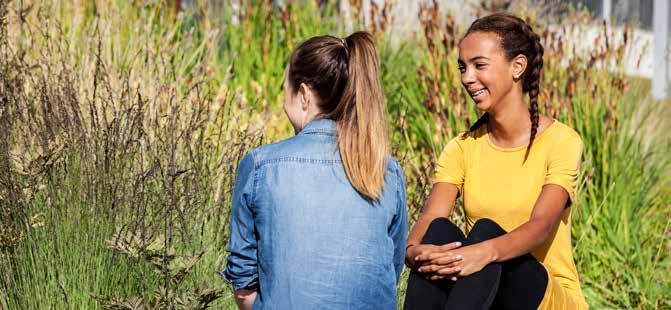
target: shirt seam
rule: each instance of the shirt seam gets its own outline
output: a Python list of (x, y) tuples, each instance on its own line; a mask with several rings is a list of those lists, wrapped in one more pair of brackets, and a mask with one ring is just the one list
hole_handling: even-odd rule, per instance
[(285, 162), (298, 162), (305, 163), (326, 164), (341, 163), (343, 160), (329, 159), (310, 159), (295, 157), (284, 157), (280, 158), (267, 159), (262, 160), (255, 164), (255, 168), (259, 168), (266, 165), (274, 163)]
[(397, 178), (397, 182), (396, 186), (397, 196), (399, 200), (399, 203), (397, 207), (398, 211), (398, 212), (402, 212), (401, 207), (402, 203), (401, 200), (403, 200), (403, 195), (401, 190), (403, 185), (403, 179), (401, 175), (402, 173), (399, 168), (400, 167), (395, 167), (395, 173)]
[[(504, 152), (508, 153), (513, 152), (519, 152), (526, 149), (529, 145), (524, 145), (516, 147), (502, 147), (495, 145), (490, 136), (489, 132), (485, 132), (484, 137), (488, 145), (493, 149), (500, 152)], [(546, 133), (556, 125), (558, 125), (558, 121), (554, 120), (552, 124), (551, 124), (533, 140), (537, 144), (543, 138), (548, 135)]]
[(253, 163), (253, 183), (251, 196), (252, 196), (250, 200), (250, 211), (251, 209), (254, 214), (253, 210), (254, 210), (253, 206), (255, 205), (256, 194), (258, 185), (258, 172), (255, 155), (256, 150), (254, 150), (250, 153)]
[(323, 135), (334, 136), (335, 134), (333, 131), (329, 130), (312, 130), (308, 131), (302, 132), (302, 134), (310, 134)]

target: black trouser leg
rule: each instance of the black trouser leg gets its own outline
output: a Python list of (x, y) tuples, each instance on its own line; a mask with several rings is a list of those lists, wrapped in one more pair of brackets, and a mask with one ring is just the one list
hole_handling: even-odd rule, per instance
[[(498, 263), (493, 263), (486, 266), (480, 271), (465, 277), (458, 279), (453, 285), (449, 293), (447, 302), (444, 309), (488, 309), (492, 306), (498, 290), (502, 271), (502, 266)], [(476, 222), (462, 246), (467, 246), (497, 237), (505, 234), (505, 231), (499, 227), (496, 223), (488, 219), (481, 219)]]
[[(541, 264), (530, 254), (527, 254), (503, 263), (496, 263), (488, 265), (479, 272), (460, 279), (456, 282), (448, 281), (430, 281), (413, 271), (410, 275), (404, 309), (487, 309), (491, 307), (507, 309), (535, 309), (540, 303), (544, 295), (548, 279), (547, 273)], [(435, 244), (444, 244), (460, 240), (464, 246), (480, 242), (500, 236), (506, 233), (499, 225), (488, 219), (482, 219), (476, 222), (467, 238), (463, 239), (463, 235), (459, 229), (445, 218), (433, 221), (422, 243)]]
[(536, 260), (530, 253), (510, 260), (503, 263), (503, 271), (498, 292), (492, 308), (499, 309), (537, 309), (544, 297), (549, 279), (547, 272), (541, 263)]
[[(425, 309), (442, 309), (446, 303), (447, 297), (453, 282), (449, 280), (441, 281), (431, 281), (425, 278), (419, 273), (414, 270), (410, 272), (404, 305), (404, 310)], [(422, 241), (422, 244), (429, 244), (440, 245), (459, 241), (463, 243), (466, 239), (460, 229), (457, 227), (446, 218), (436, 218), (430, 225)]]

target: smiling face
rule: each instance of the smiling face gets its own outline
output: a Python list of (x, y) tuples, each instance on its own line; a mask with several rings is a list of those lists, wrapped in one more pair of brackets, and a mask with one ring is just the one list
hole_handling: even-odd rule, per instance
[(492, 111), (511, 94), (516, 87), (521, 87), (513, 78), (521, 74), (514, 61), (509, 60), (501, 46), (500, 39), (497, 34), (488, 32), (474, 32), (466, 36), (459, 44), (459, 69), (461, 73), (461, 81), (464, 86), (476, 104), (477, 109), (486, 112)]

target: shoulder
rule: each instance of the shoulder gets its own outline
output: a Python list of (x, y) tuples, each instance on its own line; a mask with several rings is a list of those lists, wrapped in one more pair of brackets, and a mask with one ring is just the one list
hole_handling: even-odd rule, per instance
[(294, 156), (299, 151), (302, 149), (300, 141), (298, 141), (298, 136), (295, 136), (276, 142), (259, 146), (253, 149), (250, 153), (254, 158), (256, 164), (258, 165), (266, 162), (275, 160)]
[(403, 179), (403, 171), (401, 166), (398, 162), (393, 156), (389, 156), (388, 158), (387, 167), (386, 169), (387, 173), (392, 173), (396, 175), (400, 178)]
[(441, 155), (451, 155), (464, 154), (475, 145), (482, 141), (482, 137), (481, 130), (479, 129), (474, 132), (463, 132), (452, 138), (446, 143), (441, 152)]
[(448, 142), (448, 146), (453, 145), (454, 147), (458, 147), (462, 149), (462, 150), (466, 150), (471, 147), (477, 144), (481, 143), (485, 143), (487, 138), (487, 126), (483, 124), (472, 132), (466, 131), (460, 133)]
[(548, 130), (550, 131), (542, 144), (541, 148), (546, 149), (548, 156), (548, 160), (555, 160), (578, 159), (582, 156), (584, 145), (581, 137), (574, 129), (556, 120)]
[(556, 119), (552, 125), (551, 139), (554, 146), (579, 145), (582, 147), (582, 139), (578, 133), (574, 129), (563, 123), (557, 120)]
[[(389, 155), (387, 162), (387, 166), (385, 174), (386, 183), (385, 187), (390, 185), (394, 188), (397, 195), (405, 195), (406, 189), (406, 184), (404, 174), (401, 166), (397, 160), (393, 157)], [(399, 198), (402, 200), (405, 198)]]

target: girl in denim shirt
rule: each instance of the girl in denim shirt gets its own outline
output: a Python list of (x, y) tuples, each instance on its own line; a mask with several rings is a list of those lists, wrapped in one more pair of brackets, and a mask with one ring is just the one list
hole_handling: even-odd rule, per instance
[(233, 195), (227, 265), (223, 275), (234, 286), (236, 302), (241, 309), (396, 309), (396, 286), (404, 260), (407, 219), (403, 173), (397, 162), (389, 156), (388, 136), (383, 95), (380, 84), (378, 59), (372, 37), (364, 32), (357, 32), (343, 39), (330, 36), (313, 37), (296, 48), (291, 55), (284, 82), (285, 98), (284, 109), (297, 134), (291, 138), (255, 149), (243, 158), (238, 169)]

